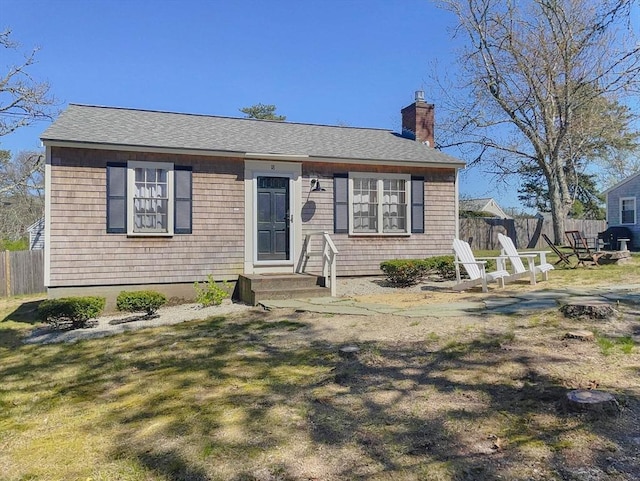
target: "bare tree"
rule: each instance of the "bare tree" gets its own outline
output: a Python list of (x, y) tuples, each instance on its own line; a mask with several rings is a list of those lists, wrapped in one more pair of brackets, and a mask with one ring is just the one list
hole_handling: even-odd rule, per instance
[(24, 237), (27, 227), (40, 218), (44, 212), (44, 187), (43, 182), (44, 156), (43, 152), (20, 152), (16, 157), (12, 159), (9, 152), (5, 150), (0, 152), (0, 239), (14, 241)]
[(573, 203), (571, 182), (580, 176), (570, 174), (585, 167), (585, 147), (594, 148), (594, 139), (602, 139), (611, 134), (596, 118), (601, 109), (591, 109), (601, 98), (611, 102), (622, 102), (630, 95), (637, 94), (640, 77), (640, 43), (635, 43), (628, 22), (632, 0), (454, 0), (442, 0), (441, 5), (456, 15), (460, 25), (455, 33), (465, 35), (466, 39), (460, 60), (462, 87), (468, 96), (449, 96), (444, 105), (453, 115), (455, 137), (449, 144), (469, 149), (464, 154), (472, 155), (473, 162), (489, 163), (497, 175), (507, 175), (537, 168), (547, 185), (556, 242), (562, 238), (565, 218)]
[(5, 59), (12, 55), (21, 57), (18, 62), (9, 66), (7, 71), (4, 75), (0, 74), (0, 136), (6, 135), (21, 127), (29, 125), (36, 121), (51, 119), (55, 112), (54, 108), (56, 101), (50, 93), (50, 88), (48, 82), (38, 82), (29, 74), (29, 69), (35, 62), (36, 48), (26, 55), (18, 55), (18, 44), (11, 40), (11, 30), (0, 32), (0, 51)]

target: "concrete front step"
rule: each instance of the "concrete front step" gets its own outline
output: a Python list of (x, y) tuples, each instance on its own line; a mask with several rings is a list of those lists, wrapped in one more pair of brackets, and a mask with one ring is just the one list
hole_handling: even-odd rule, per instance
[(253, 290), (253, 305), (258, 305), (261, 301), (270, 300), (295, 299), (318, 297), (326, 297), (331, 295), (329, 288), (318, 287), (312, 288), (289, 288), (285, 290)]
[(322, 286), (324, 280), (322, 277), (300, 274), (262, 274), (260, 275), (241, 275), (238, 280), (238, 289), (240, 300), (245, 303), (253, 305), (257, 305), (261, 300), (282, 299), (289, 299), (330, 296), (330, 290)]
[(321, 278), (317, 276), (302, 274), (266, 274), (254, 275), (243, 275), (240, 277), (249, 281), (252, 289), (277, 289), (293, 287), (315, 287), (321, 282)]

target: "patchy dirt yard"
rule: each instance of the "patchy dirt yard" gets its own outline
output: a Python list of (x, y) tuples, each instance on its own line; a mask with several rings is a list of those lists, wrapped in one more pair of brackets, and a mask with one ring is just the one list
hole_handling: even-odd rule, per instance
[[(528, 314), (501, 315), (478, 312), (459, 317), (343, 316), (279, 310), (249, 309), (223, 316), (71, 343), (21, 346), (13, 342), (0, 349), (0, 427), (0, 479), (26, 479), (298, 481), (323, 480), (505, 480), (628, 481), (640, 479), (640, 305), (631, 294), (622, 302), (611, 302), (616, 312), (605, 320), (567, 319), (556, 308)], [(482, 300), (484, 293), (449, 293), (439, 284), (418, 286), (399, 292), (374, 283), (349, 295), (359, 302), (407, 306)], [(613, 412), (571, 412), (563, 401), (567, 392), (576, 389), (602, 390), (615, 395), (620, 409)], [(600, 281), (584, 280), (579, 286), (639, 282), (626, 272), (594, 270)], [(567, 338), (566, 333), (578, 329), (593, 331), (594, 340), (583, 341)], [(509, 297), (519, 290), (531, 292), (531, 286), (518, 283), (496, 294)], [(538, 289), (565, 285), (560, 272), (551, 283), (539, 283)], [(360, 349), (355, 355), (341, 355), (340, 349), (348, 344)]]
[[(294, 349), (317, 343), (332, 352), (349, 343), (361, 349), (354, 358), (336, 357), (332, 371), (310, 390), (309, 436), (324, 447), (326, 457), (317, 465), (304, 463), (307, 468), (290, 479), (331, 479), (582, 480), (640, 480), (640, 358), (637, 345), (640, 338), (640, 311), (637, 306), (617, 304), (615, 317), (602, 321), (566, 319), (555, 310), (523, 316), (482, 315), (462, 318), (412, 319), (383, 315), (372, 317), (322, 315), (281, 311), (265, 314), (267, 322), (292, 322), (300, 328), (268, 333), (268, 344)], [(564, 401), (567, 392), (576, 389), (602, 389), (615, 395), (622, 409), (618, 415), (567, 412)], [(425, 303), (423, 293), (359, 296), (362, 302)], [(566, 339), (567, 332), (585, 328), (596, 333), (595, 342)], [(453, 298), (444, 294), (430, 298), (442, 303)]]

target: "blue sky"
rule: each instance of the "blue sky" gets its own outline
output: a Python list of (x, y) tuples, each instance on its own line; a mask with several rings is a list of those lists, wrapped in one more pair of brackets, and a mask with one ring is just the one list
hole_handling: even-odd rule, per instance
[[(240, 108), (258, 103), (277, 104), (277, 112), (287, 116), (287, 121), (383, 128), (400, 131), (400, 109), (413, 102), (415, 89), (429, 90), (429, 70), (435, 61), (447, 68), (454, 68), (455, 45), (450, 38), (455, 19), (426, 0), (97, 0), (0, 0), (0, 29), (10, 28), (24, 52), (40, 46), (31, 74), (39, 80), (48, 80), (62, 110), (68, 102), (241, 117)], [(461, 194), (468, 197), (494, 196), (505, 208), (519, 205), (514, 189), (493, 190), (491, 180), (476, 169), (462, 173)], [(0, 148), (15, 152), (40, 147), (39, 135), (49, 124), (43, 122), (0, 138)], [(1, 73), (6, 71), (7, 59), (0, 56)], [(436, 102), (436, 137), (438, 113)]]

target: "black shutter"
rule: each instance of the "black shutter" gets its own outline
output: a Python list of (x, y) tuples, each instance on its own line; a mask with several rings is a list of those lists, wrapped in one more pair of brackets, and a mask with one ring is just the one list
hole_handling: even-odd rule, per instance
[(192, 171), (191, 167), (174, 166), (174, 195), (175, 199), (174, 210), (174, 234), (192, 234)]
[(124, 163), (108, 163), (106, 171), (107, 172), (106, 191), (107, 195), (106, 224), (106, 229), (107, 233), (127, 233), (127, 165)]
[(348, 194), (348, 174), (334, 174), (334, 233), (349, 233), (349, 217)]
[(424, 212), (424, 177), (411, 177), (411, 233), (425, 233)]

